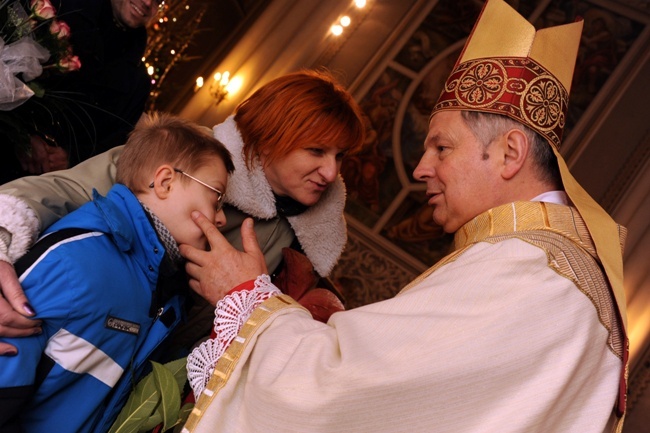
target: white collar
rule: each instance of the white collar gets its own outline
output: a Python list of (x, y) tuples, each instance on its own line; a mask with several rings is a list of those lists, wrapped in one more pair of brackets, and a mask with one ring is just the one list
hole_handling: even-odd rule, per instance
[(569, 201), (568, 196), (564, 191), (557, 190), (555, 191), (548, 191), (541, 194), (537, 196), (529, 201), (534, 201), (547, 202), (564, 205), (569, 205)]

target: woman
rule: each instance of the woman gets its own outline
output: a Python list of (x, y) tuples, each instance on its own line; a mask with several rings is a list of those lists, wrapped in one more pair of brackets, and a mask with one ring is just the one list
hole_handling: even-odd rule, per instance
[[(236, 168), (228, 183), (225, 211), (228, 223), (221, 231), (236, 248), (242, 248), (239, 228), (246, 217), (254, 217), (257, 236), (269, 270), (280, 270), (284, 248), (290, 246), (305, 253), (318, 275), (327, 277), (339, 258), (346, 243), (346, 230), (343, 212), (345, 201), (345, 188), (339, 173), (343, 156), (361, 149), (364, 131), (360, 109), (352, 97), (329, 73), (321, 71), (300, 71), (273, 80), (260, 88), (236, 108), (234, 115), (213, 128), (215, 137), (231, 151)], [(0, 228), (0, 261), (13, 263), (29, 248), (37, 227), (42, 230), (62, 216), (90, 199), (93, 187), (104, 195), (114, 182), (115, 162), (122, 148), (115, 148), (82, 163), (72, 169), (14, 181), (0, 187)], [(209, 335), (213, 317), (213, 305), (203, 304), (187, 316), (193, 318), (177, 333), (173, 350), (187, 345), (197, 335)], [(9, 336), (28, 335), (34, 332), (34, 325), (15, 313), (4, 299), (0, 299), (0, 316), (5, 317), (0, 325), (0, 334)], [(0, 283), (7, 298), (18, 283), (5, 262), (0, 269)], [(20, 313), (30, 314), (29, 303), (23, 298), (12, 303)], [(0, 346), (0, 353), (12, 349)]]

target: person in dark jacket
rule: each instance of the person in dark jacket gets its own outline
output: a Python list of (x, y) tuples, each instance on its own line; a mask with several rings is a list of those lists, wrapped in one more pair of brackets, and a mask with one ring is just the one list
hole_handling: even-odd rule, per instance
[(158, 13), (162, 2), (154, 0), (52, 0), (59, 18), (65, 21), (70, 27), (70, 41), (74, 54), (80, 58), (81, 69), (63, 74), (54, 74), (38, 81), (49, 95), (50, 102), (56, 100), (56, 104), (25, 104), (15, 109), (27, 118), (32, 119), (31, 150), (26, 153), (18, 151), (18, 155), (6, 155), (4, 166), (14, 158), (13, 169), (7, 166), (2, 177), (2, 183), (27, 174), (38, 174), (70, 167), (108, 149), (125, 143), (128, 135), (144, 111), (151, 87), (150, 78), (142, 59), (147, 45), (147, 34), (146, 27)]
[(0, 432), (96, 432), (108, 430), (129, 395), (132, 386), (142, 375), (152, 354), (170, 334), (181, 320), (183, 300), (187, 291), (187, 280), (178, 246), (180, 242), (206, 249), (206, 236), (192, 223), (191, 214), (196, 211), (206, 214), (219, 228), (227, 223), (222, 208), (228, 176), (234, 169), (230, 153), (216, 138), (191, 122), (165, 114), (154, 114), (143, 119), (130, 136), (117, 167), (117, 183), (105, 197), (95, 192), (93, 200), (50, 227), (32, 249), (16, 263), (21, 282), (43, 322), (43, 334), (17, 339), (0, 338), (20, 348), (21, 357), (0, 357)]

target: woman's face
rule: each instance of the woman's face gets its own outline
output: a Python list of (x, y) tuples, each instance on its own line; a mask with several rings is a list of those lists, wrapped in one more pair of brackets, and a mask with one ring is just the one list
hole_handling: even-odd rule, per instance
[[(273, 161), (269, 165), (264, 167), (265, 175), (276, 195), (290, 197), (306, 206), (312, 206), (318, 202), (331, 183), (335, 181), (338, 175), (346, 150), (333, 145), (319, 145), (314, 144), (293, 150), (284, 156)], [(261, 161), (264, 166), (263, 155)]]

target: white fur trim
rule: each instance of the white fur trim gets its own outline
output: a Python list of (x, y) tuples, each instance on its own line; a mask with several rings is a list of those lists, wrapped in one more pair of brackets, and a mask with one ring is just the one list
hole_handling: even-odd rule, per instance
[(4, 227), (11, 236), (10, 244), (6, 245), (6, 249), (0, 246), (0, 260), (13, 263), (25, 254), (32, 245), (38, 236), (40, 223), (36, 214), (22, 199), (6, 194), (0, 194), (0, 227)]
[[(317, 204), (300, 215), (287, 218), (300, 244), (319, 275), (327, 277), (340, 258), (347, 241), (347, 230), (344, 215), (346, 192), (342, 178), (339, 176), (323, 195)], [(243, 142), (232, 115), (222, 123), (213, 128), (215, 138), (222, 142), (232, 154), (235, 170), (229, 179), (225, 201), (247, 214), (260, 219), (270, 219), (277, 216), (274, 195), (259, 162), (255, 160), (251, 171), (246, 168), (242, 151)]]
[(337, 262), (347, 242), (347, 229), (344, 214), (346, 192), (343, 180), (340, 175), (330, 186), (320, 199), (318, 203), (302, 214), (287, 218), (295, 232), (305, 253), (320, 276), (328, 276)]
[(231, 115), (222, 123), (213, 128), (215, 138), (222, 142), (232, 154), (235, 170), (229, 178), (226, 197), (226, 202), (232, 205), (247, 214), (257, 218), (270, 219), (276, 216), (275, 200), (272, 189), (258, 161), (254, 161), (253, 170), (247, 170), (243, 154), (243, 142), (233, 117)]

